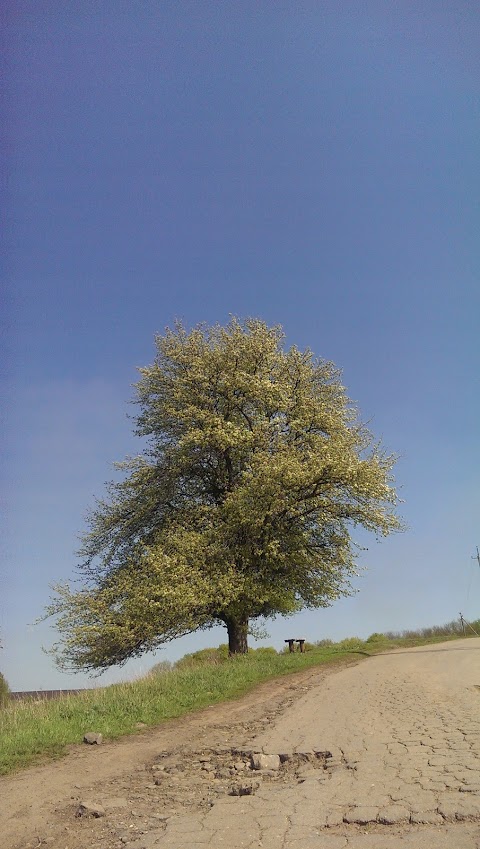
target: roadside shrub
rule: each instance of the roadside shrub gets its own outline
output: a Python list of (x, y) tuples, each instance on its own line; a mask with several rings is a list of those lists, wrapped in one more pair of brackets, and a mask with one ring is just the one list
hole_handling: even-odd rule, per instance
[(336, 644), (337, 648), (348, 651), (350, 650), (354, 651), (360, 648), (364, 645), (363, 641), (357, 637), (350, 637), (343, 640)]
[[(464, 635), (461, 621), (457, 619), (442, 625), (437, 625), (421, 628), (416, 630), (410, 629), (397, 632), (390, 631), (385, 633), (384, 637), (389, 640), (396, 641), (400, 639), (413, 640), (460, 636)], [(480, 619), (473, 621), (469, 621), (465, 620), (465, 636), (473, 636), (476, 631), (480, 637)]]
[(367, 638), (366, 642), (368, 643), (384, 641), (386, 637), (383, 633), (375, 632), (374, 632)]
[(255, 649), (249, 649), (249, 653), (258, 656), (273, 655), (277, 655), (277, 652), (275, 648), (269, 646), (265, 647), (259, 647)]
[(193, 653), (187, 654), (182, 658), (177, 661), (174, 665), (174, 669), (181, 669), (192, 668), (204, 665), (217, 665), (225, 662), (228, 658), (228, 644), (223, 644), (215, 648), (206, 648)]
[(157, 675), (161, 675), (171, 671), (172, 667), (172, 663), (168, 660), (163, 660), (154, 665), (150, 670), (148, 674), (153, 676)]
[(416, 634), (419, 636), (426, 638), (455, 635), (462, 633), (462, 626), (460, 620), (454, 620), (443, 625), (426, 627), (419, 630)]
[(1, 672), (0, 674), (0, 708), (5, 706), (10, 701), (9, 696), (10, 690), (7, 682)]
[(220, 661), (228, 660), (229, 656), (229, 649), (228, 644), (220, 644), (215, 650)]
[(219, 663), (220, 659), (215, 648), (207, 648), (196, 652), (187, 654), (174, 663), (174, 669), (183, 669), (196, 667), (204, 665), (214, 665)]
[[(206, 648), (190, 654), (187, 654), (172, 666), (176, 669), (187, 669), (194, 668), (205, 665), (218, 665), (226, 662), (229, 658), (228, 644), (222, 644), (215, 648)], [(249, 656), (276, 656), (277, 652), (274, 647), (266, 646), (268, 647), (249, 648), (248, 653)]]

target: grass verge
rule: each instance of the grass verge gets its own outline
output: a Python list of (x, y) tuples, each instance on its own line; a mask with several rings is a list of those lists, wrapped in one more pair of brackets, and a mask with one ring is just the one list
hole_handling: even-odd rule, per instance
[(427, 644), (457, 638), (463, 634), (433, 634), (427, 637), (411, 631), (408, 636), (373, 634), (366, 642), (352, 637), (339, 643), (308, 645), (304, 654), (261, 649), (244, 656), (227, 658), (223, 649), (209, 650), (185, 657), (173, 669), (162, 669), (161, 674), (152, 674), (134, 682), (114, 685), (52, 700), (12, 701), (0, 711), (0, 774), (4, 775), (46, 759), (60, 757), (69, 744), (81, 742), (86, 731), (100, 732), (108, 739), (114, 739), (136, 732), (138, 722), (150, 727), (201, 708), (243, 695), (261, 682), (316, 666), (339, 663), (362, 656), (368, 656), (396, 648)]
[(15, 701), (0, 712), (0, 774), (4, 775), (23, 767), (62, 755), (67, 745), (81, 742), (86, 731), (100, 732), (110, 740), (136, 732), (138, 723), (152, 726), (195, 710), (243, 695), (258, 684), (278, 676), (296, 672), (320, 664), (333, 664), (356, 655), (352, 652), (332, 650), (328, 648), (302, 654), (255, 654), (196, 665), (188, 665), (135, 681), (54, 699)]

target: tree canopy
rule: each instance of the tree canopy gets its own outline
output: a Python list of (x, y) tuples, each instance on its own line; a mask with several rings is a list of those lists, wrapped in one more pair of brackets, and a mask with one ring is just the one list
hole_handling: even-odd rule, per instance
[(242, 322), (233, 318), (226, 327), (200, 325), (189, 332), (180, 324), (156, 337), (155, 363), (139, 370), (141, 377), (136, 386), (136, 434), (147, 439), (142, 453), (119, 464), (123, 480), (109, 484), (106, 498), (95, 503), (80, 550), (79, 585), (58, 584), (46, 615), (56, 615), (61, 638), (54, 651), (62, 668), (101, 671), (186, 634), (220, 624), (227, 626), (231, 654), (246, 651), (249, 620), (330, 605), (337, 597), (350, 593), (350, 580), (355, 571), (355, 546), (350, 533), (357, 525), (384, 537), (401, 526), (396, 514), (397, 500), (391, 473), (395, 461), (360, 421), (334, 364), (294, 347), (286, 348), (283, 330), (253, 318)]

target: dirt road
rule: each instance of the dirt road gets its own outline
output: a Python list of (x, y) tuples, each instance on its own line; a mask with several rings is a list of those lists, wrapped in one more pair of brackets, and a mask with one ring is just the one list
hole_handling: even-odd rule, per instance
[[(265, 685), (237, 702), (215, 707), (121, 742), (94, 747), (75, 747), (65, 760), (0, 780), (1, 845), (6, 849), (25, 849), (43, 844), (58, 849), (264, 849), (480, 849), (480, 639), (471, 639), (380, 655), (337, 671), (313, 670)], [(251, 757), (260, 752), (275, 756), (265, 759)]]

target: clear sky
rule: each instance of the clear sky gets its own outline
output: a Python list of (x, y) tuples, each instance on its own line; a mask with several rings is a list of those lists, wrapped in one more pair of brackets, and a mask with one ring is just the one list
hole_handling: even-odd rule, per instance
[[(285, 637), (336, 638), (445, 622), (459, 616), (480, 617), (480, 570), (471, 557), (480, 541), (479, 494), (479, 83), (480, 10), (477, 2), (296, 0), (235, 3), (199, 0), (109, 0), (68, 3), (26, 0), (7, 4), (5, 39), (7, 191), (3, 380), (7, 410), (2, 474), (6, 505), (3, 539), (0, 667), (13, 689), (85, 686), (89, 677), (61, 675), (41, 649), (56, 640), (52, 624), (33, 625), (50, 596), (49, 584), (74, 575), (75, 553), (87, 510), (114, 475), (112, 462), (138, 450), (127, 414), (138, 367), (154, 361), (153, 336), (180, 317), (189, 328), (200, 321), (226, 323), (230, 314), (283, 324), (289, 344), (306, 347), (343, 368), (345, 385), (375, 434), (400, 457), (396, 470), (408, 531), (379, 543), (365, 538), (357, 595), (330, 608), (271, 623), (268, 643), (280, 647)], [(156, 661), (226, 641), (222, 628), (181, 640), (100, 678), (107, 683), (141, 674)]]

